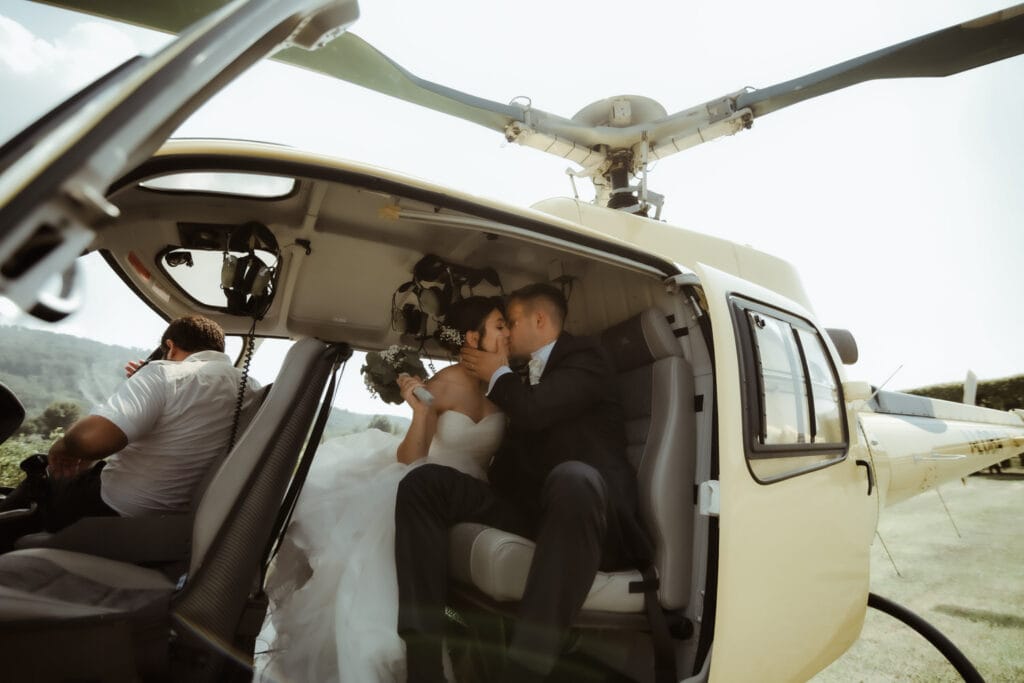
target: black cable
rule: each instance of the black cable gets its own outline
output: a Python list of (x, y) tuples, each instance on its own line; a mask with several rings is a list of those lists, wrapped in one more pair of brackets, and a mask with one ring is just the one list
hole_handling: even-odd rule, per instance
[(918, 615), (906, 608), (874, 593), (869, 593), (868, 606), (883, 612), (903, 622), (915, 630), (937, 649), (950, 663), (967, 683), (984, 683), (984, 679), (962, 652), (944, 635), (933, 626)]
[(244, 353), (242, 373), (237, 396), (233, 420), (232, 429), (227, 452), (230, 452), (234, 445), (236, 440), (245, 398), (245, 394), (247, 386), (250, 366), (255, 349), (255, 331), (258, 320), (254, 317), (250, 330), (246, 336), (244, 341), (246, 348)]

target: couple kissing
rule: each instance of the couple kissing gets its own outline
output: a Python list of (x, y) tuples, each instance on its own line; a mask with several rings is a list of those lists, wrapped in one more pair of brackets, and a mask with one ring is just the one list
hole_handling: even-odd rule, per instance
[[(402, 395), (414, 410), (411, 426), (396, 447), (396, 437), (372, 430), (325, 442), (320, 448), (266, 589), (272, 604), (262, 638), (271, 645), (262, 665), (269, 674), (295, 680), (437, 682), (453, 678), (443, 651), (448, 581), (449, 529), (460, 522), (476, 522), (533, 539), (537, 544), (500, 679), (510, 681), (544, 680), (554, 666), (570, 626), (588, 594), (597, 571), (635, 567), (649, 559), (650, 548), (637, 520), (635, 475), (626, 458), (624, 422), (612, 371), (597, 343), (563, 331), (568, 306), (560, 290), (544, 283), (518, 289), (506, 299), (473, 296), (452, 305), (444, 323), (461, 334), (445, 336), (461, 361), (440, 371), (425, 384), (435, 399), (429, 406), (412, 393), (423, 382), (410, 376), (401, 378)], [(528, 360), (528, 377), (513, 372), (509, 359)]]

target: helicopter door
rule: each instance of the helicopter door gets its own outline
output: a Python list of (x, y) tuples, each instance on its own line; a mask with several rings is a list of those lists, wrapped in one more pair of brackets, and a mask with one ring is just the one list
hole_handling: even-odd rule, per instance
[(197, 0), (165, 7), (160, 3), (122, 2), (55, 2), (162, 30), (186, 30), (154, 55), (130, 59), (66, 101), (0, 147), (0, 294), (28, 311), (51, 275), (67, 270), (61, 299), (39, 316), (57, 321), (73, 310), (74, 261), (93, 241), (94, 231), (120, 215), (119, 209), (106, 200), (105, 193), (112, 182), (151, 156), (183, 120), (239, 73), (283, 44), (315, 50), (359, 17), (356, 0), (294, 0), (288, 3), (266, 0), (225, 3), (221, 0)]
[(711, 680), (806, 680), (840, 656), (859, 635), (866, 609), (869, 586), (869, 553), (877, 517), (877, 492), (868, 488), (866, 468), (858, 466), (850, 450), (856, 424), (849, 424), (835, 352), (805, 308), (767, 289), (706, 266), (698, 266), (697, 273), (704, 287), (713, 333), (716, 371), (719, 457), (719, 544), (717, 598)]

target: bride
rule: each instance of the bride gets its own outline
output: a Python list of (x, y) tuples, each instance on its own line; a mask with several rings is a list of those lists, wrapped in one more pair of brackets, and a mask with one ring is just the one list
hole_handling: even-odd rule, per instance
[[(404, 682), (406, 678), (404, 644), (397, 633), (398, 592), (394, 560), (394, 507), (398, 482), (412, 468), (426, 461), (447, 465), (482, 479), (504, 433), (504, 415), (483, 395), (486, 388), (457, 363), (438, 372), (425, 385), (436, 398), (430, 407), (413, 396), (413, 389), (424, 384), (418, 379), (404, 375), (399, 379), (403, 397), (414, 411), (410, 426), (403, 439), (374, 429), (330, 440), (319, 447), (282, 546), (267, 581), (266, 592), (270, 599), (268, 616), (256, 647), (267, 652), (257, 659), (256, 681)], [(501, 299), (476, 296), (452, 304), (444, 325), (460, 333), (442, 335), (441, 342), (456, 354), (464, 344), (494, 352), (509, 341)]]

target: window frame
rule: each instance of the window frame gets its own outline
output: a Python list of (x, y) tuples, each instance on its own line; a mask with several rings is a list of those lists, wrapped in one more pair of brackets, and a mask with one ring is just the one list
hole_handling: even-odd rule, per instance
[[(739, 363), (745, 454), (747, 461), (834, 454), (834, 458), (772, 478), (773, 482), (833, 465), (848, 458), (850, 444), (849, 425), (843, 389), (836, 362), (825, 340), (825, 336), (813, 322), (791, 312), (739, 296), (730, 296), (730, 304), (739, 355)], [(750, 324), (748, 313), (764, 315), (787, 325), (798, 353), (806, 395), (806, 406), (811, 425), (816, 425), (814, 410), (815, 397), (805, 347), (798, 330), (814, 335), (821, 343), (837, 391), (842, 437), (839, 442), (817, 443), (766, 444), (761, 441), (766, 438), (767, 422), (763, 373), (760, 368), (760, 354), (756, 335)]]

